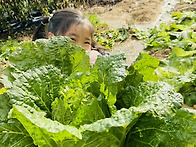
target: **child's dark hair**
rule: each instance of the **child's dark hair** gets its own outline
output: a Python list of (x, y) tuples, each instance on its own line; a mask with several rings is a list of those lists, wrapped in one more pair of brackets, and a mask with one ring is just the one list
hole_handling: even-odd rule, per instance
[[(83, 23), (89, 25), (89, 26), (91, 30), (93, 36), (94, 31), (93, 26), (89, 20), (83, 15), (83, 13), (78, 10), (70, 8), (67, 8), (65, 9), (54, 12), (53, 16), (51, 18), (47, 17), (44, 17), (40, 24), (36, 30), (33, 36), (33, 39), (31, 40), (35, 41), (37, 39), (44, 38), (48, 38), (48, 32), (50, 32), (55, 36), (59, 36), (65, 34), (71, 25), (75, 24), (77, 25)], [(46, 25), (49, 23), (48, 29), (47, 30)]]
[[(37, 28), (33, 36), (32, 40), (35, 41), (35, 40), (43, 38), (48, 39), (48, 32), (50, 32), (55, 36), (59, 36), (64, 34), (67, 32), (71, 25), (76, 24), (76, 25), (81, 24), (81, 23), (86, 24), (90, 27), (92, 37), (93, 39), (94, 28), (90, 21), (85, 17), (83, 13), (76, 9), (68, 8), (60, 10), (59, 10), (55, 12), (51, 18), (47, 17), (44, 17), (40, 24)], [(106, 50), (103, 47), (93, 40), (92, 43), (92, 48), (93, 50), (97, 50), (99, 52), (103, 55), (104, 55)], [(48, 24), (50, 25), (47, 25)]]

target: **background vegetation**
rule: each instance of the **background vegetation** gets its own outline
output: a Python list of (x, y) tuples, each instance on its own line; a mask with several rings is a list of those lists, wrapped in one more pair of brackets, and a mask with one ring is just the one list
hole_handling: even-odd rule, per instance
[(37, 20), (33, 20), (33, 18), (44, 15), (47, 15), (52, 12), (52, 10), (65, 8), (68, 7), (72, 7), (85, 6), (89, 4), (88, 0), (1, 0), (0, 3), (0, 32), (5, 32), (12, 33), (14, 28), (15, 29), (16, 29), (22, 25), (25, 25), (22, 27), (27, 27), (29, 24), (29, 27), (32, 23), (32, 21), (36, 21)]

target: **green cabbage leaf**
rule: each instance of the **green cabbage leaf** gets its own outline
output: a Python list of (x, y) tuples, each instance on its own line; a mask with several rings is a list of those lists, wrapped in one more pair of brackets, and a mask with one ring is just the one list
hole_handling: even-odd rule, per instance
[[(141, 53), (136, 61), (129, 67), (125, 64), (125, 57), (123, 54), (100, 56), (92, 67), (89, 62), (89, 58), (84, 49), (71, 44), (68, 38), (59, 36), (48, 39), (42, 39), (35, 42), (27, 42), (21, 43), (9, 57), (9, 66), (4, 72), (2, 81), (6, 90), (0, 97), (0, 146), (5, 147), (18, 146), (42, 146), (69, 147), (67, 146), (79, 147), (106, 146), (104, 147), (145, 146), (181, 146), (196, 145), (196, 114), (195, 110), (187, 110), (182, 108), (184, 97), (177, 90), (177, 86), (167, 81), (167, 78), (159, 68), (164, 64), (158, 60), (151, 57), (144, 53)], [(195, 67), (191, 65), (183, 66), (188, 68), (189, 73), (193, 74)], [(183, 90), (183, 81), (178, 89)], [(169, 64), (164, 63), (165, 67)], [(180, 71), (184, 70), (181, 66)], [(190, 64), (195, 62), (186, 62)], [(161, 71), (158, 74), (157, 70)]]

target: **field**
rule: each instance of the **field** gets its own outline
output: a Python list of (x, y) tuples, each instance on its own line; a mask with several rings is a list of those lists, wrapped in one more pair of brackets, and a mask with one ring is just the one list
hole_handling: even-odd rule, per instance
[[(155, 147), (159, 146), (176, 147), (196, 147), (196, 55), (196, 2), (187, 0), (179, 3), (159, 0), (126, 0), (118, 1), (102, 0), (98, 1), (92, 0), (90, 8), (80, 7), (93, 24), (95, 28), (95, 40), (107, 49), (110, 55), (99, 56), (95, 64), (91, 66), (89, 62), (89, 57), (83, 48), (72, 44), (69, 38), (61, 36), (31, 41), (32, 31), (17, 37), (17, 33), (0, 43), (1, 58), (0, 121), (0, 147), (32, 147), (36, 146), (65, 147), (92, 147), (97, 146), (102, 147)], [(97, 1), (100, 5), (94, 5)]]

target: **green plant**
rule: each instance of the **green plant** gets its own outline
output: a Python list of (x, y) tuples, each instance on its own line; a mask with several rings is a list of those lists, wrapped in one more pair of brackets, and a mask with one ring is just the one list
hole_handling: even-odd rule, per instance
[[(161, 65), (159, 60), (151, 57), (150, 55), (143, 53), (140, 54), (134, 64), (129, 67), (125, 64), (125, 58), (123, 54), (107, 56), (99, 56), (95, 64), (90, 67), (89, 58), (83, 49), (70, 43), (70, 40), (65, 37), (60, 36), (31, 42), (23, 42), (9, 57), (9, 67), (4, 71), (3, 82), (5, 86), (6, 92), (0, 95), (0, 146), (54, 146), (60, 147), (69, 146), (127, 146), (182, 146), (195, 145), (196, 110), (182, 109), (183, 99), (182, 95), (176, 92), (175, 87), (165, 82), (159, 80), (159, 76), (156, 70)], [(194, 69), (195, 64), (191, 64), (189, 69)]]
[(7, 60), (8, 60), (9, 56), (15, 49), (15, 46), (16, 48), (19, 44), (19, 42), (15, 40), (12, 40), (11, 37), (8, 37), (8, 40), (5, 42), (0, 40), (0, 62)]
[(177, 12), (172, 15), (174, 21), (173, 23), (169, 25), (165, 23), (163, 23), (158, 27), (152, 28), (154, 29), (149, 29), (147, 32), (136, 30), (134, 36), (135, 36), (140, 39), (144, 39), (145, 50), (158, 50), (171, 48), (172, 49), (177, 46), (178, 47), (186, 51), (196, 50), (196, 34), (195, 29), (196, 29), (195, 25), (196, 19), (196, 13), (194, 12), (186, 12), (180, 13), (182, 12)]
[(195, 96), (196, 90), (196, 76), (195, 72), (196, 68), (196, 59), (195, 54), (196, 56), (196, 51), (184, 51), (184, 50), (177, 47), (173, 49), (171, 55), (166, 59), (161, 62), (161, 66), (158, 68), (157, 69), (157, 73), (160, 81), (162, 81), (166, 82), (175, 87), (176, 91), (180, 92), (183, 95), (185, 104), (192, 107), (194, 105), (196, 105), (196, 100), (195, 102), (196, 94)]
[(123, 28), (113, 29), (109, 29), (107, 25), (108, 24), (101, 24), (99, 19), (94, 15), (88, 15), (89, 20), (91, 21), (95, 28), (95, 32), (94, 37), (95, 41), (96, 41), (101, 45), (107, 49), (110, 49), (115, 46), (115, 43), (120, 43), (124, 41), (128, 38), (130, 33), (129, 34), (129, 29)]
[(0, 1), (0, 30), (7, 30), (10, 36), (11, 34), (12, 36), (13, 29), (12, 31), (13, 27), (12, 25), (17, 24), (15, 23), (20, 22), (24, 24), (28, 24), (28, 21), (32, 19), (34, 17), (38, 15), (38, 16), (45, 15), (49, 15), (53, 10), (62, 9), (70, 6), (73, 5), (77, 7), (78, 7), (81, 5), (88, 5), (88, 0), (87, 1), (83, 0), (67, 0), (63, 1), (59, 0), (30, 0), (32, 1), (26, 0), (16, 0), (12, 1), (8, 0), (9, 1)]

